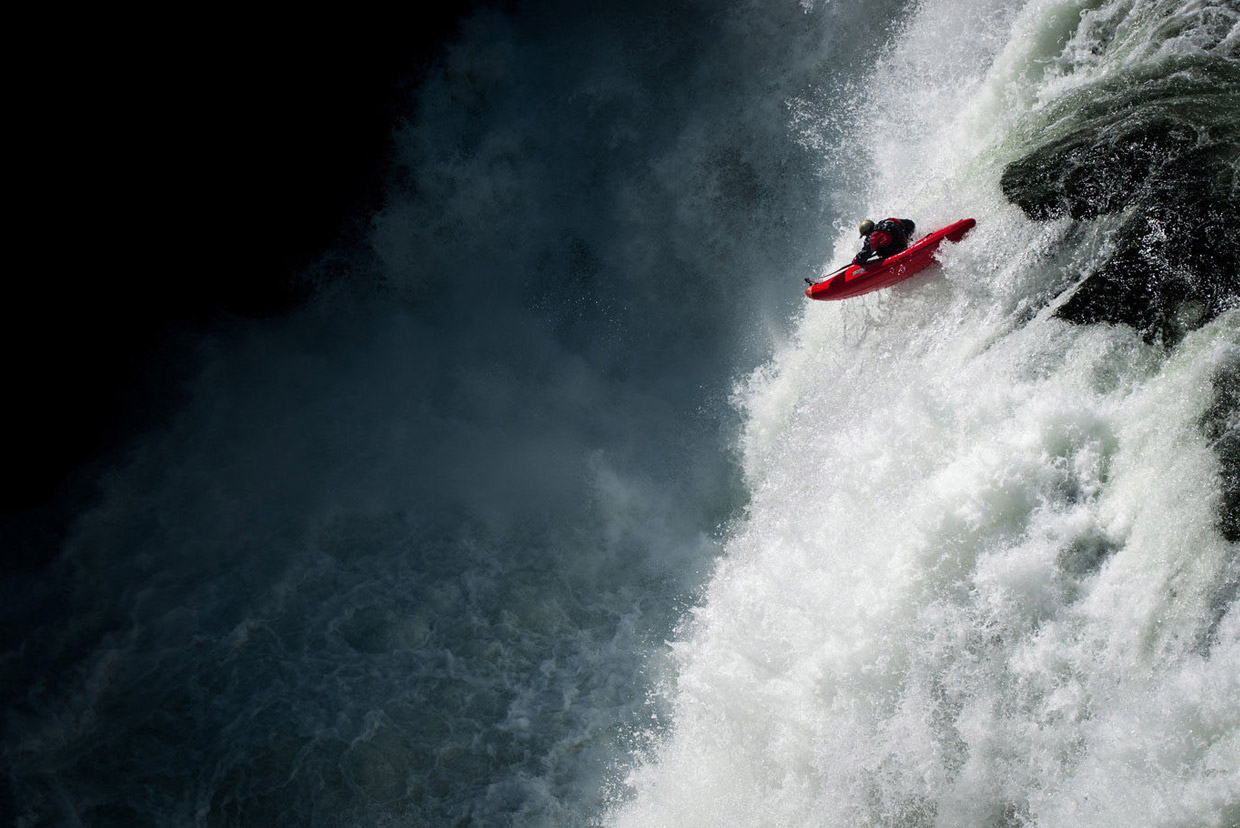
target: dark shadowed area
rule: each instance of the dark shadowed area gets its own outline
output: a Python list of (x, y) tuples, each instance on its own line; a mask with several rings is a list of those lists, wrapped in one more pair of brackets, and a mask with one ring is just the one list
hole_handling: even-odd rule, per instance
[(300, 304), (315, 288), (299, 276), (330, 247), (352, 239), (382, 198), (382, 178), (390, 160), (393, 129), (433, 57), (479, 0), (453, 0), (410, 14), (324, 13), (268, 23), (222, 17), (184, 22), (152, 34), (148, 22), (121, 15), (69, 22), (27, 21), (42, 56), (19, 90), (21, 160), (19, 194), (25, 208), (17, 243), (27, 260), (4, 280), (1, 306), (5, 386), (5, 469), (0, 484), (0, 572), (27, 571), (55, 554), (68, 520), (93, 498), (93, 480), (128, 439), (161, 421), (177, 406), (196, 343), (204, 332), (224, 326), (260, 325)]

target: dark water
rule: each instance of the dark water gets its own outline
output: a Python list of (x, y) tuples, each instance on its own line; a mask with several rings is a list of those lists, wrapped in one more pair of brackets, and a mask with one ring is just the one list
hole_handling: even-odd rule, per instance
[(764, 356), (800, 298), (795, 285), (821, 260), (827, 205), (815, 155), (794, 141), (788, 101), (827, 95), (826, 57), (855, 48), (825, 40), (840, 13), (655, 4), (589, 10), (536, 3), (512, 13), (485, 11), (469, 18), (393, 126), (396, 156), (383, 205), (356, 244), (333, 251), (303, 276), (319, 294), (287, 319), (236, 325), (201, 341), (184, 406), (102, 475), (100, 500), (76, 520), (57, 560), (5, 585), (5, 626), (14, 632), (4, 660), (6, 797), (21, 824), (432, 824), (467, 821), (579, 822), (600, 809), (606, 777), (648, 720), (645, 667), (712, 566), (722, 527), (746, 500), (730, 445), (739, 421), (728, 401), (734, 376)]

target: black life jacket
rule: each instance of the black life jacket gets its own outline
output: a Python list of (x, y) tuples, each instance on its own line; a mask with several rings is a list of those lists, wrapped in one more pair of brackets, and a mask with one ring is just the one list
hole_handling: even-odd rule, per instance
[(870, 249), (876, 252), (889, 247), (904, 238), (903, 227), (897, 218), (886, 218), (879, 222), (871, 232), (869, 237)]

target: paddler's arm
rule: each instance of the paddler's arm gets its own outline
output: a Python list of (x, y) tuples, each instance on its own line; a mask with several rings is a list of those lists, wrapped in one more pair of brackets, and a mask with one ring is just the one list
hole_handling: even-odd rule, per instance
[(863, 265), (870, 257), (874, 255), (871, 249), (869, 236), (867, 236), (860, 252), (853, 258), (853, 264), (859, 266)]

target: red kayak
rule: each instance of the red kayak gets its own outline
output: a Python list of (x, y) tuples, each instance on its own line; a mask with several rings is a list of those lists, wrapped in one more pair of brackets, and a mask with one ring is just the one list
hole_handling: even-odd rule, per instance
[(890, 286), (919, 272), (934, 263), (934, 253), (943, 240), (958, 242), (976, 223), (974, 219), (967, 218), (930, 233), (904, 250), (885, 259), (871, 261), (862, 266), (850, 265), (841, 272), (823, 281), (811, 285), (804, 291), (807, 297), (818, 300), (839, 300), (864, 294)]

